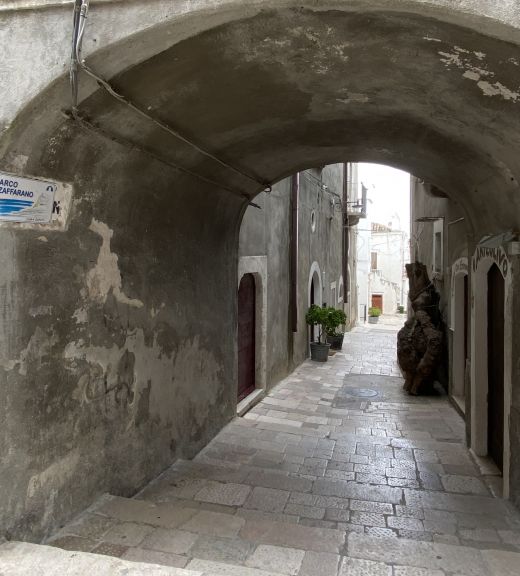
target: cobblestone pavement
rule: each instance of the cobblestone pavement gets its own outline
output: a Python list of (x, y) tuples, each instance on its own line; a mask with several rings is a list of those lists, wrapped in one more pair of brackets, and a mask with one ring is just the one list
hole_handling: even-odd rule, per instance
[(346, 335), (343, 349), (323, 365), (307, 361), (244, 417), (235, 419), (192, 461), (180, 461), (133, 499), (107, 496), (53, 539), (54, 546), (174, 567), (167, 574), (265, 576), (520, 576), (520, 516), (509, 503), (491, 495), (489, 478), (483, 475), (464, 444), (464, 423), (443, 395), (416, 398), (405, 395), (395, 358), (396, 326), (372, 328), (361, 327)]

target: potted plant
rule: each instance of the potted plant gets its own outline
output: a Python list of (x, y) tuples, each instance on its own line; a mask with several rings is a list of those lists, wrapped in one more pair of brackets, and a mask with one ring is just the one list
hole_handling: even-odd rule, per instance
[(342, 348), (344, 336), (344, 331), (338, 330), (339, 327), (345, 325), (347, 320), (346, 315), (343, 310), (337, 309), (331, 306), (328, 310), (328, 320), (326, 329), (327, 337), (327, 342), (331, 344), (331, 349), (336, 350), (341, 350)]
[(328, 355), (330, 347), (329, 343), (323, 341), (326, 334), (326, 328), (328, 320), (328, 309), (320, 307), (316, 305), (312, 305), (307, 312), (305, 318), (308, 325), (317, 327), (318, 331), (318, 340), (310, 343), (311, 353), (311, 359), (315, 361), (324, 362), (328, 361)]
[(368, 311), (369, 317), (368, 319), (369, 323), (374, 323), (372, 324), (378, 323), (379, 317), (380, 316), (382, 312), (380, 308), (376, 307), (370, 307)]
[(398, 306), (398, 313), (400, 314), (404, 314), (405, 310), (404, 306), (403, 305), (399, 305), (401, 306)]

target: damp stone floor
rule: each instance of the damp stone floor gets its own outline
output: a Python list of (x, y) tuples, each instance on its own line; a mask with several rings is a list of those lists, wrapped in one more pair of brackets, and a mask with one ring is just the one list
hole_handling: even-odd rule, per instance
[(474, 459), (464, 444), (464, 422), (443, 394), (412, 398), (402, 391), (402, 379), (395, 360), (396, 336), (399, 322), (383, 322), (376, 327), (365, 325), (346, 335), (343, 349), (323, 364), (306, 361), (245, 416), (234, 420), (192, 461), (179, 461), (133, 499), (107, 495), (43, 546), (12, 543), (0, 546), (0, 573), (4, 576), (19, 574), (148, 574), (164, 576), (520, 576), (520, 515), (509, 503), (496, 496), (500, 478), (490, 464)]

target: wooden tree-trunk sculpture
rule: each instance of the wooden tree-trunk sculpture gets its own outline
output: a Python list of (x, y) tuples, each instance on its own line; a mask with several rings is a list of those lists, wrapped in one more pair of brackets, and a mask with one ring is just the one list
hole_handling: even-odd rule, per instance
[(412, 305), (413, 315), (405, 324), (398, 334), (397, 354), (399, 363), (405, 375), (404, 389), (414, 396), (431, 390), (438, 366), (442, 360), (443, 350), (443, 335), (439, 305), (439, 296), (428, 276), (426, 266), (417, 262), (406, 265), (407, 274), (410, 286), (409, 297)]

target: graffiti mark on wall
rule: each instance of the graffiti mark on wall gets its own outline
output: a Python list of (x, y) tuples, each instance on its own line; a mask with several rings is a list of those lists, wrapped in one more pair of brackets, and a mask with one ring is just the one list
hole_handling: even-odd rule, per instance
[(473, 258), (473, 264), (472, 266), (473, 272), (476, 272), (482, 259), (490, 259), (497, 264), (505, 278), (509, 272), (509, 261), (506, 253), (502, 247), (491, 248), (485, 247), (478, 247)]

